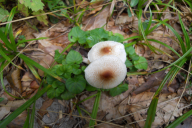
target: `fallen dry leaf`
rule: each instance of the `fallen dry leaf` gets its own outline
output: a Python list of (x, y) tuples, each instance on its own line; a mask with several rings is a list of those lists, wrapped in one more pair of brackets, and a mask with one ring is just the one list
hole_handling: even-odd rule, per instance
[(110, 5), (109, 5), (103, 9), (99, 14), (92, 16), (88, 18), (84, 21), (83, 22), (84, 25), (83, 30), (91, 30), (97, 28), (99, 28), (106, 24), (108, 16), (109, 16)]
[[(50, 67), (54, 60), (52, 56), (48, 55), (47, 55), (38, 63), (41, 65), (46, 68), (50, 68)], [(44, 72), (42, 70), (38, 69), (38, 72), (40, 76), (44, 76)]]
[[(183, 99), (181, 99), (180, 104), (179, 102), (178, 106), (174, 112), (175, 106), (176, 106), (179, 99), (179, 97), (176, 98), (177, 93), (173, 93), (171, 94), (161, 94), (159, 98), (159, 101), (157, 107), (155, 120), (152, 124), (152, 128), (159, 127), (157, 126), (162, 126), (162, 124), (164, 124), (168, 122), (172, 112), (174, 111), (173, 115), (171, 119), (172, 120), (174, 120), (176, 116), (177, 117), (181, 116), (183, 114), (182, 112), (184, 108), (182, 108), (186, 105), (186, 101)], [(144, 123), (147, 116), (147, 109), (149, 106), (154, 93), (150, 92), (144, 92), (142, 93), (137, 95), (130, 98), (130, 101), (128, 106), (127, 107), (127, 108), (130, 113), (134, 113), (133, 115), (135, 120), (136, 120), (140, 127), (144, 127)], [(139, 121), (142, 120), (144, 121)]]

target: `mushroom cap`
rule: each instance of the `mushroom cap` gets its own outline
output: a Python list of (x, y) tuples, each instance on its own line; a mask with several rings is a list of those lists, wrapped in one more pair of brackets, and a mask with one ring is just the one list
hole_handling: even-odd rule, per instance
[(104, 56), (99, 59), (98, 59), (94, 61), (90, 64), (89, 65), (85, 70), (85, 77), (88, 83), (93, 86), (97, 88), (99, 88), (108, 89), (113, 88), (117, 86), (124, 80), (127, 73), (127, 69), (125, 64), (117, 57), (112, 55), (108, 55), (110, 56)]
[(98, 59), (102, 57), (102, 56), (109, 55), (113, 55), (119, 58), (125, 63), (126, 59), (126, 54), (125, 49), (123, 44), (117, 42), (111, 41), (102, 41), (104, 42), (100, 42), (94, 45), (88, 53), (88, 58), (90, 62), (94, 62), (93, 61)]

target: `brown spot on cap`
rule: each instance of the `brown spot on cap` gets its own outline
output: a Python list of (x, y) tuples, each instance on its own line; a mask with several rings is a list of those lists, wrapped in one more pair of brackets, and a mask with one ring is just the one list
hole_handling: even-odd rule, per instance
[(109, 81), (114, 78), (114, 73), (112, 71), (108, 70), (101, 72), (100, 77), (101, 79), (105, 81)]
[(101, 52), (100, 50), (101, 55), (105, 55), (110, 53), (112, 50), (112, 48), (108, 46), (109, 47), (105, 47), (101, 49)]

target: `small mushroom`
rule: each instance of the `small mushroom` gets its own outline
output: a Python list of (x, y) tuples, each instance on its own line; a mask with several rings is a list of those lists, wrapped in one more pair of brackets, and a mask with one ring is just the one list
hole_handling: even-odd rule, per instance
[(126, 60), (126, 53), (124, 47), (124, 45), (120, 43), (112, 41), (103, 41), (105, 42), (100, 42), (94, 45), (88, 53), (88, 58), (90, 62), (94, 62), (93, 61), (98, 59), (102, 57), (102, 56), (109, 55), (113, 55), (121, 59), (124, 64)]
[(113, 88), (117, 86), (124, 80), (127, 73), (126, 65), (117, 57), (112, 55), (108, 55), (110, 56), (104, 56), (99, 59), (98, 59), (94, 61), (90, 64), (89, 65), (85, 70), (85, 77), (88, 83), (93, 86), (97, 88), (99, 88), (108, 89)]

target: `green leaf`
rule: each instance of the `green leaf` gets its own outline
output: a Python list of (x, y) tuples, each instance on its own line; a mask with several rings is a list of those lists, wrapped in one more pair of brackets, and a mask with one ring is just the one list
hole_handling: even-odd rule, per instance
[(0, 22), (6, 22), (8, 18), (9, 14), (9, 13), (6, 9), (0, 8)]
[(84, 32), (84, 31), (80, 29), (81, 28), (77, 26), (77, 27), (72, 28), (68, 35), (68, 38), (70, 42), (74, 42), (74, 43), (78, 41), (80, 44), (84, 44), (86, 41), (86, 32)]
[(132, 14), (129, 7), (127, 9), (128, 16), (131, 17), (132, 17)]
[(60, 93), (64, 92), (65, 88), (65, 85), (61, 85), (63, 86), (58, 86), (57, 90), (56, 88), (56, 93), (58, 94), (62, 94)]
[(147, 60), (143, 57), (139, 57), (139, 60), (135, 61), (134, 62), (134, 66), (138, 69), (145, 69), (146, 70), (148, 66)]
[(69, 92), (76, 94), (80, 93), (85, 89), (86, 85), (86, 81), (83, 76), (79, 75), (81, 76), (76, 76), (73, 78), (71, 78), (67, 79), (66, 84), (66, 86)]
[(94, 91), (99, 90), (99, 89), (92, 86), (88, 84), (87, 83), (86, 90), (89, 91)]
[(133, 55), (135, 52), (135, 48), (134, 50), (133, 46), (128, 46), (130, 47), (125, 47), (125, 52), (126, 50), (127, 55)]
[(37, 15), (40, 15), (40, 16), (37, 16), (37, 20), (41, 22), (40, 23), (45, 25), (48, 26), (48, 19), (47, 15), (41, 15), (39, 14), (41, 14), (46, 13), (42, 10), (40, 10), (32, 13), (32, 14), (36, 16)]
[(0, 101), (1, 103), (4, 99), (5, 98), (0, 97)]
[(123, 42), (124, 38), (123, 35), (119, 34), (120, 33), (115, 33), (114, 35), (109, 37), (108, 40), (113, 41), (119, 42)]
[(104, 38), (107, 39), (108, 37), (108, 33), (102, 28), (97, 28), (95, 29), (90, 31), (90, 36), (95, 36), (100, 39)]
[(131, 0), (130, 5), (132, 7), (136, 6), (138, 4), (139, 0)]
[(131, 61), (127, 59), (126, 59), (125, 63), (126, 67), (132, 69), (133, 65)]
[(66, 62), (69, 64), (76, 64), (74, 63), (79, 64), (83, 61), (83, 59), (80, 53), (76, 51), (72, 50), (68, 53), (68, 54), (66, 58)]
[(20, 4), (20, 2), (18, 2), (18, 10), (25, 16), (29, 16), (28, 8), (23, 4)]
[(54, 88), (50, 88), (47, 92), (47, 96), (51, 99), (55, 97), (56, 97), (56, 92)]
[(139, 60), (139, 56), (135, 53), (128, 56), (133, 60), (131, 61), (135, 61)]
[(65, 86), (64, 83), (61, 82), (57, 80), (56, 80), (52, 83), (52, 87), (55, 88), (62, 86)]
[(97, 36), (89, 36), (86, 38), (86, 42), (88, 43), (89, 48), (91, 48), (91, 47), (101, 41), (100, 40)]
[(82, 73), (82, 70), (80, 69), (73, 69), (73, 74), (78, 75)]
[(123, 92), (127, 91), (128, 89), (128, 84), (121, 84), (116, 87), (111, 89), (110, 90), (109, 94), (114, 97), (115, 96), (116, 96), (122, 93)]
[(64, 93), (61, 94), (61, 98), (64, 100), (69, 100), (75, 97), (75, 94), (72, 93), (66, 90), (65, 89)]
[(66, 55), (59, 53), (59, 50), (55, 50), (55, 54), (54, 58), (56, 62), (61, 64), (63, 60), (64, 60)]
[(44, 4), (40, 1), (42, 0), (19, 0), (20, 3), (25, 5), (25, 6), (30, 8), (31, 10), (32, 8), (32, 11), (44, 10), (43, 9)]

